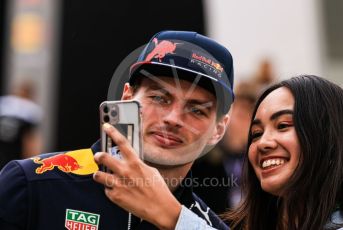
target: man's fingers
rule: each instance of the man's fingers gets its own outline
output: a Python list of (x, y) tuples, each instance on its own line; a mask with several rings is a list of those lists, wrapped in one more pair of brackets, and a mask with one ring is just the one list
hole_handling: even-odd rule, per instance
[(97, 182), (102, 184), (106, 187), (111, 189), (112, 188), (116, 186), (118, 178), (113, 174), (106, 173), (101, 171), (98, 171), (93, 174), (93, 179)]
[(94, 159), (97, 164), (106, 166), (108, 169), (114, 172), (118, 171), (119, 168), (122, 163), (123, 162), (119, 162), (121, 161), (113, 157), (109, 154), (104, 152), (99, 152), (94, 155)]
[(104, 131), (106, 132), (108, 136), (110, 136), (119, 149), (122, 154), (123, 157), (127, 159), (138, 158), (138, 156), (137, 154), (131, 145), (128, 141), (125, 136), (124, 136), (115, 128), (111, 125), (107, 123), (106, 122), (103, 126)]

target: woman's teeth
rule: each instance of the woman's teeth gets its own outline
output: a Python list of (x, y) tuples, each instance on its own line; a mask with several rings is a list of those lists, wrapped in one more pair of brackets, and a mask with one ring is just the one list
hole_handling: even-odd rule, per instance
[(281, 165), (285, 163), (285, 160), (284, 159), (280, 159), (276, 158), (278, 159), (269, 159), (262, 162), (262, 168), (264, 169), (268, 167), (271, 167)]

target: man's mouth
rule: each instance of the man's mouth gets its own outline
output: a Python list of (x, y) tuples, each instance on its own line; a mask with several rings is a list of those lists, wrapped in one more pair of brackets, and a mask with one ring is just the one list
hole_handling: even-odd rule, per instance
[(177, 136), (173, 134), (163, 131), (154, 131), (150, 133), (158, 144), (164, 147), (170, 148), (175, 147), (182, 144), (183, 142), (183, 140)]

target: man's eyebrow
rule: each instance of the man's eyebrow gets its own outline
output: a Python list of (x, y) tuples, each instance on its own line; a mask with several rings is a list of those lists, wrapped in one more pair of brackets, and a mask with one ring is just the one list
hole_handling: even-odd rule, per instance
[(188, 101), (187, 100), (187, 104), (194, 106), (193, 105), (199, 106), (202, 109), (206, 109), (209, 113), (213, 107), (214, 108), (215, 103), (213, 101), (193, 99)]
[[(198, 99), (191, 99), (186, 101), (188, 102), (186, 103), (194, 105), (198, 105), (206, 109), (210, 110), (213, 106), (215, 104), (213, 101), (205, 99), (204, 100)], [(165, 87), (160, 84), (156, 82), (150, 83), (147, 87), (146, 91), (152, 90), (153, 91), (160, 91), (165, 94), (167, 95), (171, 95), (171, 94)]]
[(171, 93), (167, 90), (166, 89), (166, 88), (155, 82), (153, 83), (148, 85), (146, 89), (146, 91), (160, 91), (165, 94), (169, 94)]
[[(294, 114), (293, 110), (285, 109), (287, 110), (282, 110), (274, 113), (274, 114), (271, 115), (270, 120), (274, 120), (281, 116), (285, 114), (289, 114), (292, 115)], [(261, 120), (259, 119), (254, 119), (252, 122), (251, 126), (261, 124)]]
[(163, 87), (159, 84), (156, 82), (154, 82), (152, 83), (147, 86), (147, 90), (157, 90), (165, 88)]

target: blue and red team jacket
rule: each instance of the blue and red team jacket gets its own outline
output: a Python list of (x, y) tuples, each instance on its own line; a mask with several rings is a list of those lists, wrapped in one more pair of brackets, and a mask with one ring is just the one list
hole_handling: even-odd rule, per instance
[[(57, 230), (66, 229), (79, 230), (148, 229), (158, 229), (152, 224), (134, 216), (129, 216), (129, 213), (110, 201), (104, 194), (104, 186), (93, 181), (92, 174), (99, 169), (93, 158), (93, 153), (99, 152), (99, 143), (95, 143), (90, 149), (86, 149), (67, 152), (43, 154), (34, 158), (29, 159), (12, 161), (6, 165), (0, 173), (0, 230)], [(174, 194), (181, 204), (189, 208), (200, 217), (204, 219), (213, 227), (219, 229), (229, 229), (203, 201), (192, 192), (192, 187), (189, 183), (187, 186), (180, 186)]]

